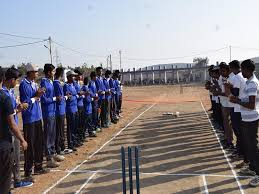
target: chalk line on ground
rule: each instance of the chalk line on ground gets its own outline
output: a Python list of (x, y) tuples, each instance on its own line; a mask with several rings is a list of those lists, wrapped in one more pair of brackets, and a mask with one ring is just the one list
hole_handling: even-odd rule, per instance
[(205, 194), (209, 194), (207, 183), (205, 175), (203, 175), (201, 176), (202, 180), (202, 193)]
[(221, 143), (217, 133), (216, 132), (216, 131), (213, 125), (205, 108), (201, 100), (200, 102), (202, 107), (204, 111), (211, 126), (216, 137), (222, 151), (230, 168), (233, 174), (238, 186), (241, 193), (241, 194), (245, 194), (244, 190), (235, 171), (234, 168), (231, 163)]
[(75, 194), (79, 194), (82, 190), (82, 189), (86, 188), (87, 184), (97, 175), (98, 171), (97, 171), (93, 173), (86, 181), (75, 193)]

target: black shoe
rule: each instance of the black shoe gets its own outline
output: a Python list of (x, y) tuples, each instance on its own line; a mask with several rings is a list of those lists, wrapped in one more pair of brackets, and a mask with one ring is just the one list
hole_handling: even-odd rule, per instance
[(76, 150), (78, 149), (73, 146), (72, 146), (68, 147), (68, 148), (74, 151), (78, 151)]
[(50, 172), (50, 170), (46, 168), (38, 168), (40, 169), (35, 168), (34, 171), (35, 176), (36, 175), (45, 174)]

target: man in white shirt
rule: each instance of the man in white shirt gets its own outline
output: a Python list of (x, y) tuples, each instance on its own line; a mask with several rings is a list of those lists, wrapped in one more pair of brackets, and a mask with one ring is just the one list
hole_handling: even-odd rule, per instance
[(226, 93), (225, 89), (225, 85), (227, 82), (229, 77), (233, 76), (233, 74), (230, 75), (231, 72), (230, 71), (229, 67), (225, 62), (221, 62), (219, 66), (220, 68), (220, 73), (221, 75), (219, 79), (219, 84), (221, 91), (219, 94), (220, 98), (220, 102), (222, 106), (222, 110), (223, 124), (225, 140), (222, 142), (223, 144), (224, 149), (233, 149), (234, 147), (232, 142), (233, 140), (233, 131), (230, 124), (230, 118), (231, 106), (233, 106), (229, 103), (228, 96)]
[(244, 96), (241, 100), (237, 97), (233, 96), (230, 98), (232, 102), (239, 104), (240, 106), (242, 121), (241, 126), (243, 134), (242, 135), (244, 140), (242, 143), (244, 144), (245, 152), (248, 158), (249, 162), (249, 166), (243, 167), (240, 171), (241, 174), (251, 175), (255, 177), (248, 183), (254, 187), (259, 185), (259, 153), (257, 145), (258, 142), (257, 139), (259, 113), (259, 81), (254, 74), (255, 68), (255, 63), (249, 59), (242, 62), (241, 67), (243, 78), (247, 78), (246, 85), (244, 91)]
[[(229, 65), (231, 72), (235, 75), (228, 79), (227, 89), (229, 93), (229, 97), (231, 95), (236, 96), (240, 98), (242, 98), (244, 94), (243, 90), (244, 90), (246, 84), (246, 80), (242, 75), (241, 71), (240, 70), (240, 63), (238, 60), (234, 60), (229, 63)], [(230, 117), (231, 115), (231, 121), (233, 130), (236, 137), (236, 149), (233, 153), (231, 157), (234, 159), (238, 159), (244, 156), (244, 162), (248, 162), (245, 156), (244, 155), (244, 150), (242, 146), (243, 144), (241, 143), (242, 139), (241, 134), (241, 130), (240, 125), (241, 127), (241, 120), (240, 105), (236, 104), (230, 102), (230, 105), (234, 108), (231, 108), (231, 112)], [(242, 167), (242, 166), (243, 165), (239, 166)], [(243, 164), (245, 163), (240, 163)]]

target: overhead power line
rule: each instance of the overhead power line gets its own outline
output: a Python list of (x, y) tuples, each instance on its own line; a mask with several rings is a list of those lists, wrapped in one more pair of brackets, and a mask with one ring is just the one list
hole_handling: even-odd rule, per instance
[(19, 47), (24, 46), (36, 44), (47, 41), (48, 40), (40, 40), (42, 41), (38, 41), (26, 43), (13, 45), (0, 46), (0, 49), (7, 48)]
[(43, 38), (39, 38), (35, 37), (25, 36), (13, 34), (0, 32), (0, 35), (10, 36), (12, 37), (23, 38), (28, 39), (41, 40), (45, 40)]

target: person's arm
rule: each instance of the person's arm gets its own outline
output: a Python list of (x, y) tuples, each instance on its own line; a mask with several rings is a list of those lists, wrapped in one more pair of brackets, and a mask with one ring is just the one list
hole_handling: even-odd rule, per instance
[(3, 109), (5, 112), (7, 116), (7, 122), (10, 129), (13, 133), (19, 140), (20, 141), (23, 148), (25, 151), (27, 148), (27, 143), (24, 139), (15, 121), (13, 116), (14, 112), (14, 111), (11, 100), (8, 96), (4, 101), (3, 105)]
[[(50, 104), (54, 102), (52, 101), (56, 101), (56, 97), (47, 97), (47, 92), (45, 92), (41, 97), (41, 102), (44, 104)], [(42, 80), (41, 83), (41, 88), (46, 88), (46, 81)]]
[(13, 133), (18, 140), (19, 138), (20, 143), (21, 141), (21, 145), (24, 151), (25, 150), (26, 150), (28, 145), (27, 144), (27, 143), (23, 137), (21, 132), (18, 127), (14, 119), (13, 115), (8, 115), (7, 117), (7, 121), (10, 128)]

